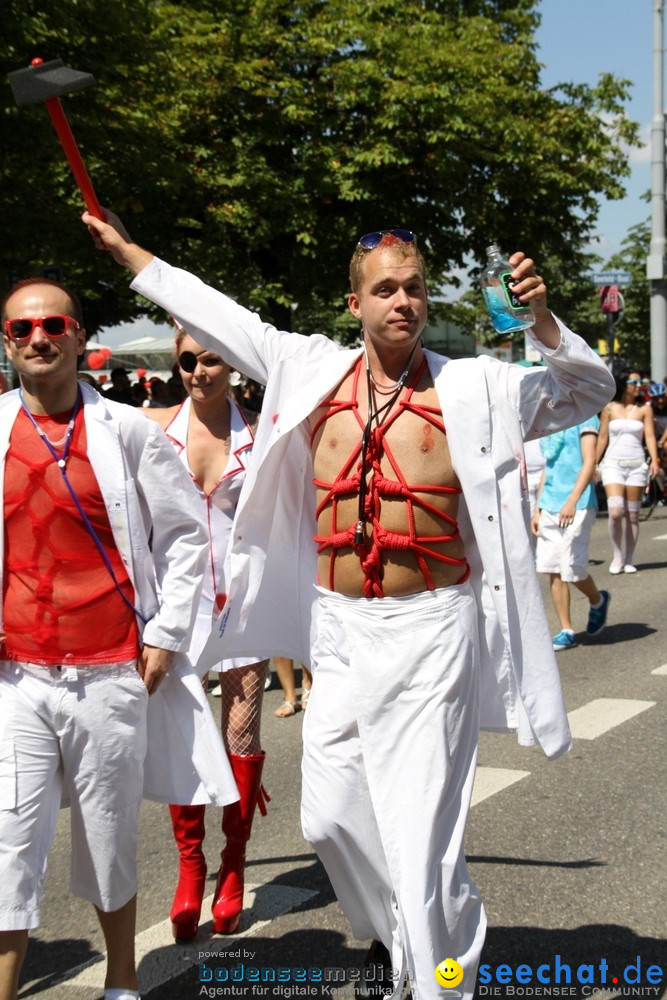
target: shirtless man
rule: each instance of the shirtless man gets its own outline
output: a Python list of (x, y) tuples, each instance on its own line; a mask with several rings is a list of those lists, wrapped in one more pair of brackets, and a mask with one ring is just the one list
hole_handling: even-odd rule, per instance
[(281, 333), (222, 294), (134, 245), (122, 230), (84, 215), (84, 220), (117, 260), (136, 275), (133, 288), (170, 311), (204, 345), (267, 388), (251, 464), (238, 505), (230, 560), (230, 590), (226, 606), (202, 655), (203, 664), (245, 651), (276, 653), (313, 663), (313, 689), (304, 727), (302, 822), (305, 836), (316, 847), (356, 937), (382, 942), (393, 970), (388, 992), (399, 997), (407, 973), (414, 999), (442, 995), (433, 970), (446, 957), (456, 958), (465, 972), (458, 990), (470, 999), (486, 926), (481, 900), (464, 864), (463, 837), (473, 784), (479, 726), (516, 729), (525, 744), (538, 740), (550, 757), (569, 749), (569, 732), (529, 539), (523, 439), (580, 422), (598, 410), (613, 392), (613, 380), (598, 357), (549, 313), (544, 282), (522, 252), (511, 257), (517, 293), (535, 309), (533, 340), (547, 367), (527, 370), (484, 358), (451, 362), (422, 348), (421, 335), (428, 319), (425, 268), (413, 234), (403, 229), (362, 236), (351, 260), (349, 307), (363, 328), (364, 350), (343, 350), (326, 337)]

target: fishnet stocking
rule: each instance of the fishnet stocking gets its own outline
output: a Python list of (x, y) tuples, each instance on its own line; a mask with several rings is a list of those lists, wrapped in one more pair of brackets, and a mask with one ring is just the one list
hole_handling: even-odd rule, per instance
[(265, 660), (249, 666), (228, 670), (219, 675), (222, 688), (221, 707), (221, 728), (224, 745), (228, 753), (242, 756), (259, 754), (261, 750), (260, 728), (263, 696), (269, 661)]

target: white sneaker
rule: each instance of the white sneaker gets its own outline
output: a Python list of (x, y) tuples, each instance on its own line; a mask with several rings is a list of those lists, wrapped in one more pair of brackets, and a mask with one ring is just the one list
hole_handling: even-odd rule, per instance
[(629, 574), (634, 574), (638, 572), (637, 568), (634, 565), (630, 564), (626, 564), (624, 567), (624, 573)]
[(623, 564), (616, 564), (612, 562), (609, 567), (609, 573), (613, 575), (617, 575), (623, 572), (624, 568)]

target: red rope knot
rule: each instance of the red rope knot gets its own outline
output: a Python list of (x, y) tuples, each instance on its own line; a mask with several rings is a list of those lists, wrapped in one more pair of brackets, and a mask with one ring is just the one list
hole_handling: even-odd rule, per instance
[(350, 527), (323, 538), (320, 536), (315, 536), (315, 541), (318, 545), (318, 552), (322, 552), (328, 547), (332, 547), (334, 550), (342, 547), (353, 546), (354, 536), (354, 528)]
[(383, 476), (375, 476), (374, 481), (377, 492), (386, 497), (411, 497), (411, 491), (406, 485), (397, 480), (392, 480), (388, 479)]
[(51, 580), (42, 580), (37, 585), (35, 589), (35, 596), (37, 600), (51, 602), (53, 597), (53, 585)]
[(409, 535), (394, 532), (384, 529), (380, 524), (374, 527), (374, 536), (377, 542), (378, 547), (382, 549), (400, 550), (404, 551), (414, 549), (414, 543)]
[(347, 479), (342, 479), (337, 481), (329, 486), (330, 496), (352, 495), (357, 494), (359, 490), (360, 480), (359, 473), (357, 475)]

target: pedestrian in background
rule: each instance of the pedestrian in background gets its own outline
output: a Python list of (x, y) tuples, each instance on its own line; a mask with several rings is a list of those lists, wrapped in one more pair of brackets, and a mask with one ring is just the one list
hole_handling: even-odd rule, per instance
[(595, 416), (579, 425), (553, 434), (539, 442), (546, 462), (538, 498), (538, 509), (532, 519), (532, 529), (537, 538), (536, 566), (538, 573), (549, 573), (552, 598), (561, 629), (553, 638), (553, 647), (556, 652), (572, 648), (578, 644), (572, 622), (569, 583), (573, 584), (589, 601), (589, 613), (586, 631), (588, 636), (598, 635), (606, 625), (610, 596), (607, 590), (599, 591), (588, 570), (588, 556), (590, 537), (597, 511), (597, 502), (592, 481), (596, 462), (596, 444), (600, 422)]
[[(647, 486), (649, 474), (656, 477), (660, 470), (652, 407), (642, 401), (642, 379), (638, 372), (632, 371), (616, 379), (616, 391), (612, 401), (603, 409), (596, 456), (607, 497), (609, 531), (612, 547), (612, 558), (609, 568), (610, 574), (633, 574), (637, 572), (633, 559), (639, 532), (639, 516), (642, 495)], [(645, 447), (650, 455), (650, 465), (646, 460)]]

